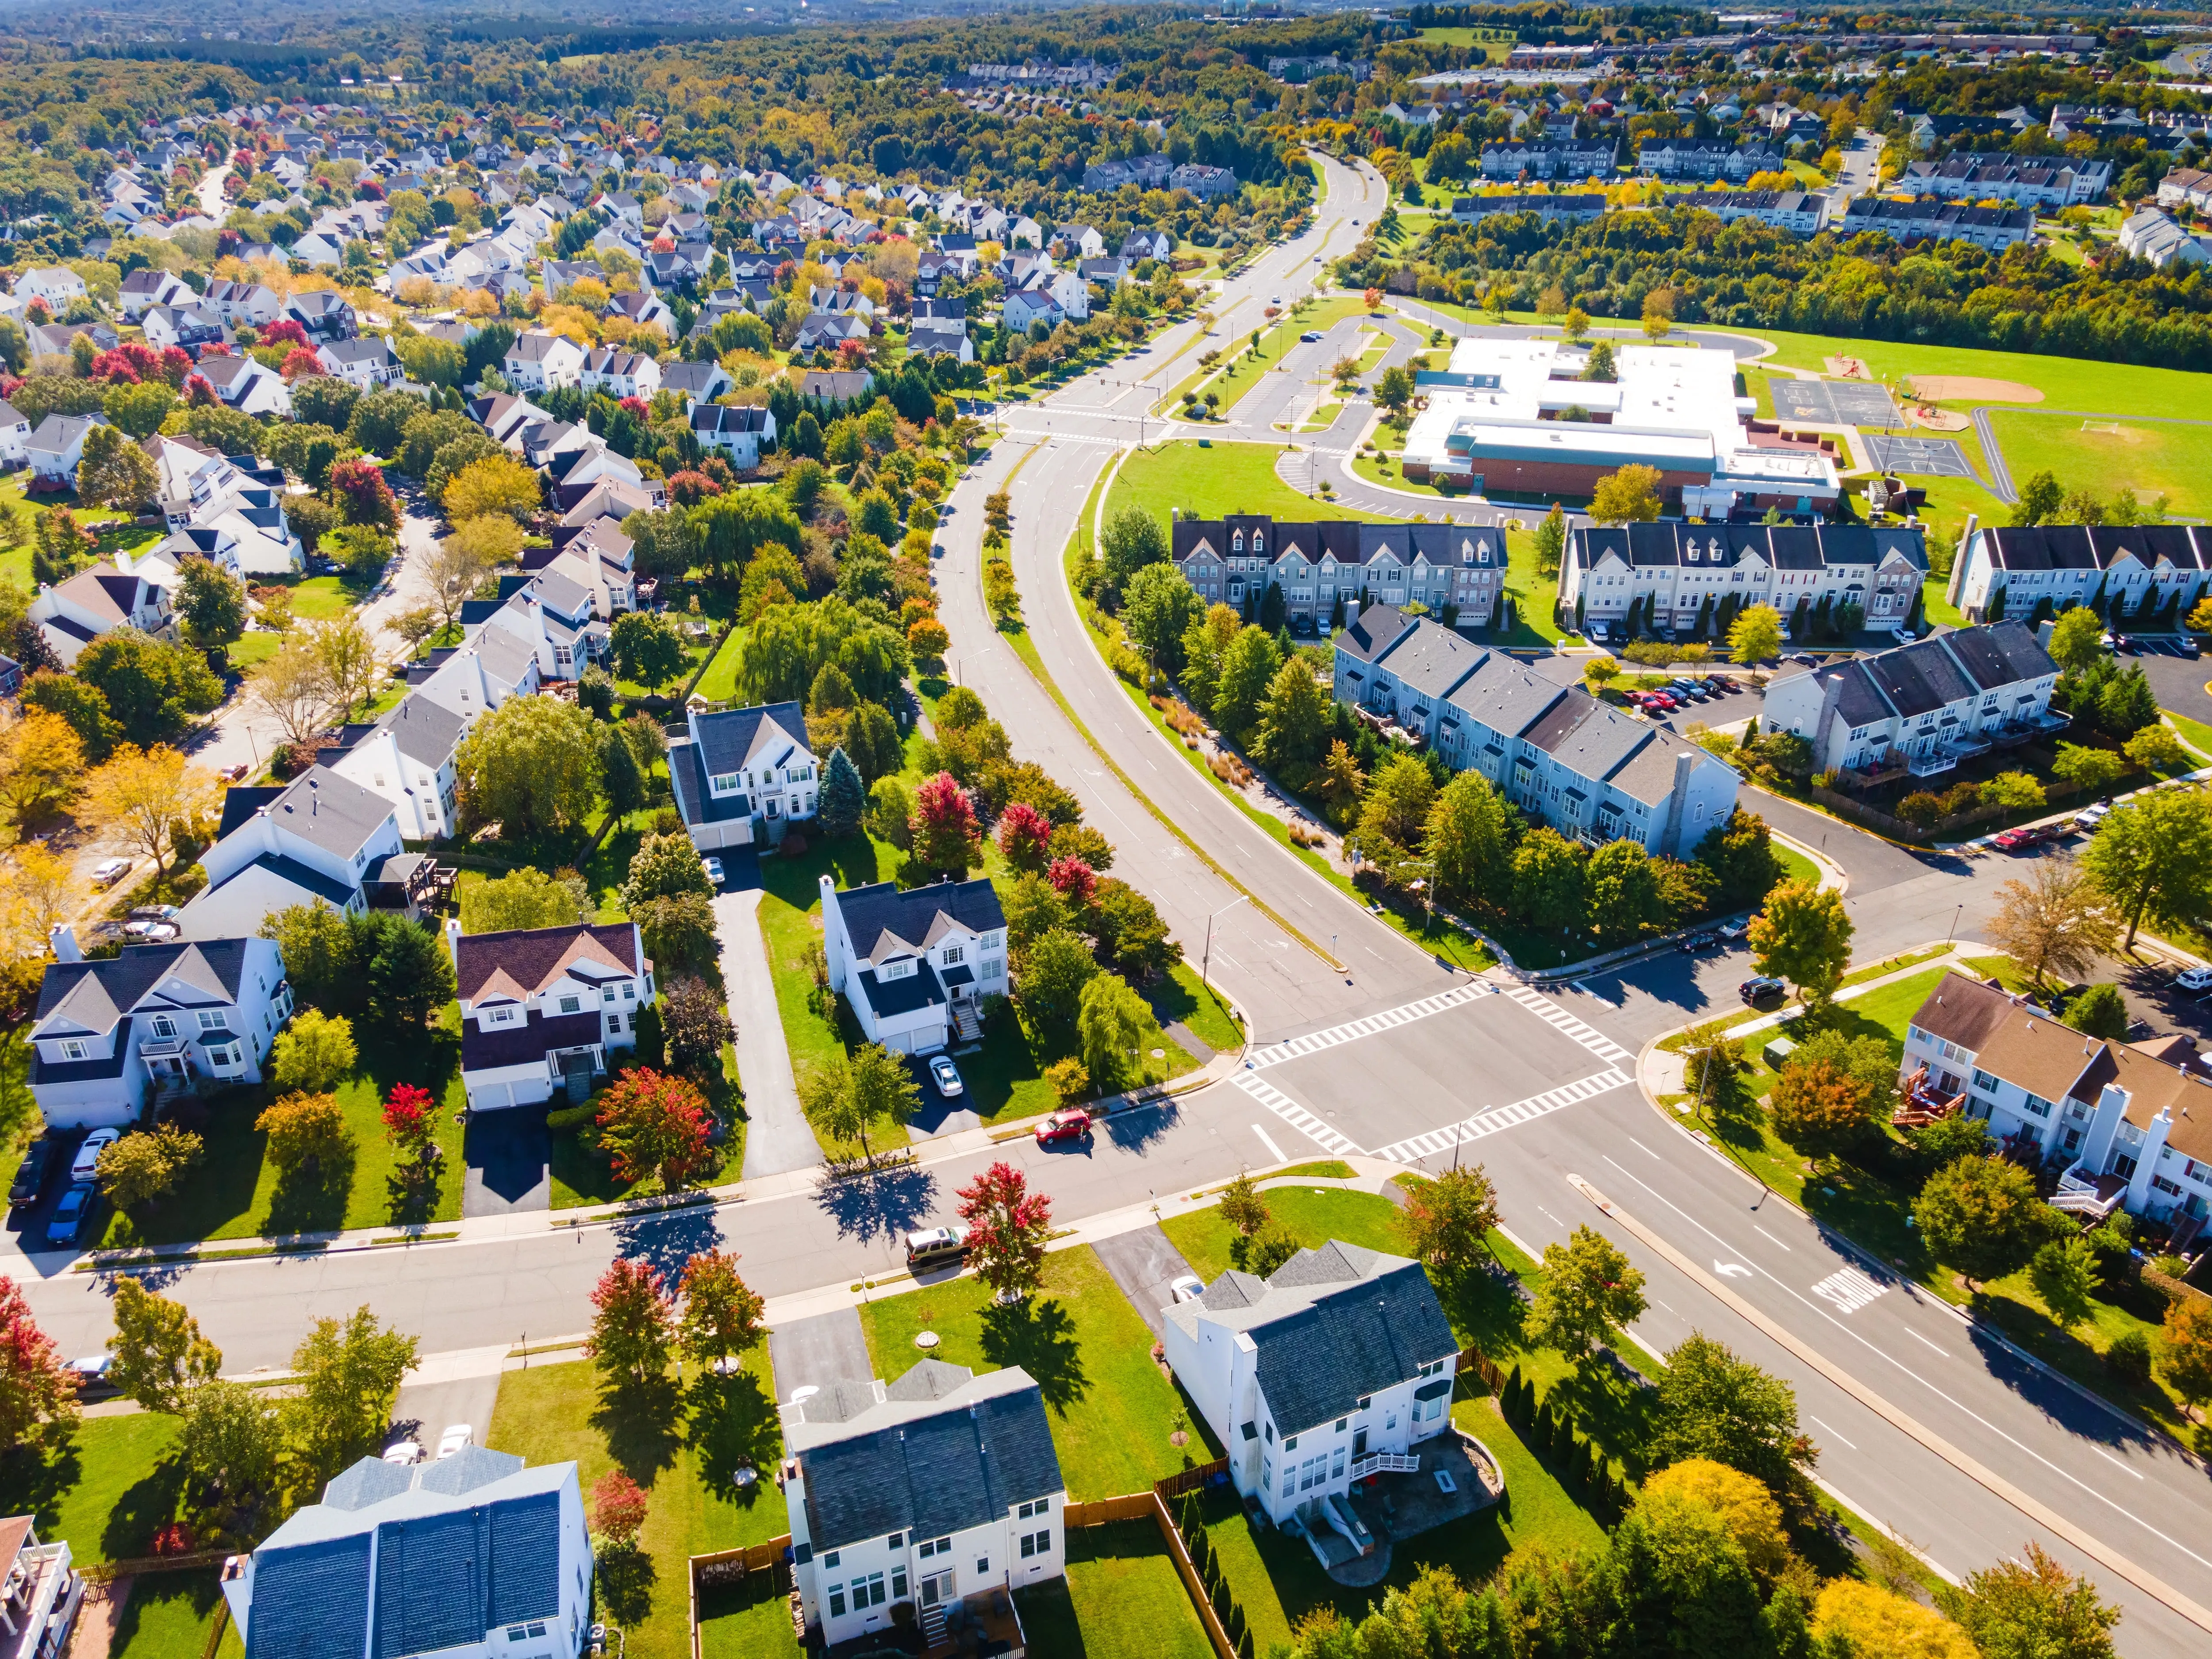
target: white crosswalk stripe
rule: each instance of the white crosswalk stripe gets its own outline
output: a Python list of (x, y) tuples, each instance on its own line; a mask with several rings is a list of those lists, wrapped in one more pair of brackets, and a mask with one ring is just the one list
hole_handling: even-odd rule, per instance
[(1632, 1058), (1630, 1053), (1553, 1001), (1524, 986), (1508, 987), (1504, 993), (1510, 1000), (1527, 1008), (1572, 1040), (1605, 1060), (1618, 1062)]
[(1618, 1069), (1609, 1069), (1509, 1105), (1486, 1109), (1456, 1124), (1393, 1143), (1371, 1155), (1389, 1161), (1412, 1163), (1471, 1142), (1626, 1085), (1631, 1079)]
[(1498, 987), (1486, 981), (1472, 981), (1425, 999), (1337, 1026), (1303, 1035), (1252, 1051), (1247, 1059), (1253, 1068), (1260, 1069), (1401, 1026), (1497, 992)]
[(1887, 1287), (1856, 1268), (1847, 1266), (1811, 1287), (1813, 1294), (1831, 1301), (1843, 1312), (1850, 1313), (1869, 1304), (1884, 1292)]
[(1289, 1126), (1334, 1156), (1357, 1155), (1361, 1150), (1356, 1144), (1298, 1105), (1291, 1098), (1249, 1072), (1239, 1072), (1234, 1079), (1235, 1085)]

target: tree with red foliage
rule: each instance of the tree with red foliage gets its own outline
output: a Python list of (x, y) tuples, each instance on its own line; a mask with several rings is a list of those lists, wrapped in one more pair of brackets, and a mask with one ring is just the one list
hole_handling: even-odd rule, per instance
[(42, 295), (33, 295), (27, 303), (25, 310), (27, 322), (34, 325), (43, 325), (50, 322), (52, 315), (51, 308), (46, 301)]
[(14, 1280), (0, 1275), (0, 1452), (10, 1449), (36, 1437), (50, 1443), (57, 1443), (73, 1429), (79, 1415), (76, 1394), (57, 1344), (40, 1329)]
[(710, 1163), (711, 1123), (702, 1093), (687, 1079), (641, 1066), (624, 1074), (605, 1092), (597, 1121), (602, 1146), (611, 1155), (616, 1176), (627, 1182), (657, 1177), (664, 1192), (677, 1192)]
[(593, 1527), (602, 1547), (623, 1550), (633, 1548), (647, 1515), (648, 1496), (633, 1479), (619, 1468), (609, 1468), (594, 1484), (592, 1490)]
[(678, 1325), (678, 1341), (684, 1354), (704, 1366), (736, 1359), (760, 1344), (766, 1335), (763, 1299), (745, 1285), (736, 1271), (737, 1255), (726, 1252), (708, 1251), (693, 1254), (687, 1261), (678, 1285), (683, 1306)]
[(304, 347), (308, 343), (303, 325), (295, 319), (283, 318), (258, 326), (256, 331), (256, 343), (262, 345), (292, 344)]
[(868, 360), (871, 347), (869, 342), (862, 339), (848, 338), (838, 342), (837, 355), (843, 369), (851, 370), (865, 366)]
[(969, 1186), (958, 1190), (960, 1219), (968, 1226), (967, 1260), (979, 1278), (1003, 1301), (1018, 1300), (1035, 1290), (1041, 1278), (1046, 1243), (1051, 1231), (1051, 1204), (1047, 1195), (1030, 1193), (1022, 1170), (1004, 1161), (992, 1164)]
[[(236, 256), (244, 240), (238, 231), (226, 228), (217, 233), (216, 256), (218, 259)], [(224, 182), (227, 186), (231, 181), (227, 178)]]
[(143, 341), (125, 341), (112, 349), (96, 354), (88, 368), (88, 379), (115, 384), (137, 384), (161, 376), (162, 357)]
[(301, 377), (322, 376), (327, 373), (314, 350), (304, 346), (295, 346), (287, 353), (279, 368), (280, 375), (288, 381)]
[(1079, 858), (1070, 855), (1054, 860), (1048, 872), (1048, 880), (1079, 915), (1087, 911), (1092, 903), (1097, 886), (1097, 875), (1091, 866)]
[(1027, 801), (1010, 802), (1000, 817), (997, 836), (999, 848), (1009, 866), (1019, 871), (1036, 871), (1044, 867), (1052, 827), (1049, 818)]
[(619, 1381), (641, 1383), (660, 1376), (666, 1369), (674, 1333), (674, 1308), (664, 1290), (662, 1275), (648, 1263), (617, 1256), (601, 1277), (589, 1297), (595, 1310), (591, 1333), (583, 1350), (586, 1356)]
[(190, 353), (175, 344), (162, 349), (160, 355), (158, 368), (161, 374), (173, 389), (179, 388), (193, 369), (195, 361)]
[(228, 357), (234, 355), (228, 343), (217, 341), (206, 343), (200, 347), (199, 356), (202, 361), (212, 357)]
[(394, 1084), (384, 1104), (382, 1117), (388, 1138), (398, 1155), (403, 1179), (411, 1183), (428, 1173), (434, 1143), (434, 1099), (427, 1090), (405, 1083)]
[(915, 859), (922, 866), (963, 879), (969, 869), (981, 861), (980, 829), (974, 807), (964, 790), (948, 772), (941, 772), (921, 784), (915, 793), (910, 826)]
[(386, 199), (386, 192), (381, 181), (372, 176), (365, 175), (357, 181), (356, 187), (356, 199), (381, 202)]
[(401, 521), (400, 507), (380, 467), (363, 458), (334, 463), (328, 471), (328, 487), (347, 524), (369, 526), (395, 533)]
[(650, 405), (643, 399), (635, 395), (624, 396), (619, 400), (618, 406), (635, 420), (646, 421), (650, 419)]
[(691, 469), (684, 469), (670, 475), (666, 480), (667, 493), (672, 504), (689, 507), (720, 493), (720, 486), (703, 472)]
[(185, 404), (191, 408), (215, 407), (221, 402), (211, 384), (204, 376), (196, 373), (186, 379), (182, 388)]

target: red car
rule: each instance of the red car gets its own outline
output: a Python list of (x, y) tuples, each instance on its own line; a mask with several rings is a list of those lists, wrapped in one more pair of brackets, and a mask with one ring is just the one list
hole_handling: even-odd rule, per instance
[(227, 783), (234, 783), (243, 780), (248, 774), (250, 769), (247, 763), (240, 763), (219, 769), (217, 774), (219, 780)]
[(1087, 1110), (1070, 1109), (1055, 1112), (1037, 1124), (1035, 1132), (1036, 1140), (1042, 1145), (1062, 1140), (1087, 1139), (1091, 1135), (1093, 1121)]
[(2019, 850), (2036, 845), (2042, 838), (2038, 832), (2029, 828), (2022, 827), (2004, 831), (1992, 837), (1991, 844), (2000, 849), (2008, 851)]

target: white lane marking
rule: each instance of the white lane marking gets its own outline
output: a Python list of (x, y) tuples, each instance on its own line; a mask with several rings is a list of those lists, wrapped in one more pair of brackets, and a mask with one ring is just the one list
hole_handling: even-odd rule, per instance
[(1496, 989), (1485, 981), (1465, 983), (1425, 999), (1346, 1024), (1302, 1035), (1254, 1050), (1248, 1059), (1252, 1068), (1261, 1069), (1435, 1014), (1489, 994)]
[(1656, 1159), (1658, 1155), (1637, 1138), (1632, 1135), (1627, 1138), (1649, 1156)]
[(1290, 1161), (1280, 1149), (1259, 1124), (1255, 1123), (1250, 1126), (1278, 1164)]
[(1811, 1286), (1812, 1293), (1831, 1302), (1847, 1315), (1869, 1304), (1885, 1292), (1887, 1287), (1855, 1267), (1847, 1266)]
[(2141, 1480), (2144, 1478), (2140, 1471), (2135, 1470), (2100, 1447), (2092, 1445), (2090, 1449), (2106, 1460), (2135, 1478)]
[(1627, 1085), (1632, 1080), (1618, 1069), (1610, 1069), (1507, 1105), (1486, 1109), (1455, 1124), (1403, 1139), (1377, 1151), (1372, 1156), (1395, 1162), (1411, 1163), (1438, 1154)]
[(1506, 988), (1503, 994), (1601, 1058), (1616, 1064), (1632, 1058), (1629, 1052), (1548, 999), (1522, 985)]
[(1821, 1428), (1831, 1437), (1855, 1452), (1857, 1449), (1855, 1444), (1822, 1420), (1808, 1414), (1808, 1419)]
[[(1929, 1393), (2090, 1497), (2105, 1504), (2170, 1547), (2212, 1570), (2212, 1559), (2200, 1554), (2057, 1462), (2039, 1452), (1929, 1380), (1926, 1375), (1879, 1346), (1826, 1309), (1820, 1307), (1783, 1281), (1762, 1273), (1772, 1284)], [(1719, 1243), (1719, 1236), (1650, 1184), (1636, 1176), (1608, 1155), (1605, 1160), (1689, 1224)]]
[(1753, 1224), (1754, 1230), (1787, 1253), (1790, 1252), (1791, 1247), (1766, 1231), (1762, 1226)]
[(1908, 1326), (1902, 1328), (1917, 1340), (1935, 1352), (1946, 1358), (1951, 1357), (1947, 1350)]
[(1752, 1269), (1741, 1264), (1722, 1261), (1717, 1258), (1714, 1264), (1715, 1273), (1723, 1277), (1752, 1277)]
[(1249, 1071), (1236, 1074), (1233, 1083), (1285, 1123), (1335, 1156), (1361, 1153), (1358, 1146), (1297, 1104), (1294, 1100)]

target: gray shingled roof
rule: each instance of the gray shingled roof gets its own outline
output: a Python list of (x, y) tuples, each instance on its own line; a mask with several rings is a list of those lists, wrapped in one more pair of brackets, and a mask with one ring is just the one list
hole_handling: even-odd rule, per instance
[(960, 883), (941, 882), (902, 891), (891, 882), (840, 891), (836, 899), (856, 956), (864, 959), (927, 949), (956, 924), (981, 934), (1005, 927), (1005, 916), (995, 890), (989, 879), (980, 878)]
[[(185, 988), (173, 999), (178, 1006), (197, 1006), (237, 1001), (247, 941), (240, 939), (125, 945), (114, 958), (48, 964), (41, 986), (33, 1028), (42, 1036), (60, 1034), (66, 1027), (99, 1034), (112, 1029), (121, 1016), (156, 988), (175, 981)], [(45, 1029), (50, 1020), (59, 1020), (51, 1033)]]

